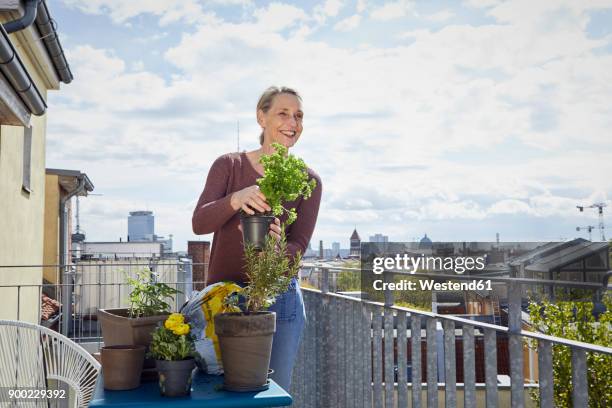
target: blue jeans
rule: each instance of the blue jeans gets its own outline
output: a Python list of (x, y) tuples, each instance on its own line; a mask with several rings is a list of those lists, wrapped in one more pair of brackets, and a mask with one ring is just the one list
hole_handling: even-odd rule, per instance
[(275, 302), (268, 310), (276, 312), (276, 331), (273, 338), (272, 354), (271, 358), (270, 367), (274, 372), (271, 377), (279, 385), (288, 392), (290, 392), (292, 371), (295, 362), (301, 339), (306, 319), (302, 293), (297, 279), (293, 278), (287, 291), (277, 297)]

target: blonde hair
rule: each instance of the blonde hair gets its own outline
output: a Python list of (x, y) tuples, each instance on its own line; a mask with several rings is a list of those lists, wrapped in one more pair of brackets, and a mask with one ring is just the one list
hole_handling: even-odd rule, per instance
[[(260, 110), (267, 114), (272, 104), (275, 97), (280, 94), (288, 94), (293, 95), (298, 98), (299, 101), (302, 102), (302, 98), (297, 91), (291, 88), (287, 87), (282, 87), (272, 86), (267, 88), (260, 97), (257, 104), (256, 113)], [(260, 145), (263, 145), (264, 137), (264, 131), (262, 130), (261, 134), (259, 139)]]

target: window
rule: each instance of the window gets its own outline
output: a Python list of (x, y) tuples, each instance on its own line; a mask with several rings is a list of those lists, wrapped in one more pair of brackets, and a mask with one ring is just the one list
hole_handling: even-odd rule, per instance
[(23, 170), (22, 189), (29, 194), (31, 191), (31, 159), (32, 137), (32, 129), (33, 128), (29, 127), (24, 128), (23, 161)]

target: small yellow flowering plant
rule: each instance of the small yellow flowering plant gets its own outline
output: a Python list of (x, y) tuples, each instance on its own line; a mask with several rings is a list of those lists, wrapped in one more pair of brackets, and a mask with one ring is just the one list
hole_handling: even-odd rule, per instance
[(191, 333), (190, 325), (186, 323), (184, 315), (180, 313), (172, 313), (167, 319), (162, 326), (158, 327), (153, 333), (153, 337), (148, 355), (157, 360), (177, 361), (187, 359), (195, 355), (194, 339)]

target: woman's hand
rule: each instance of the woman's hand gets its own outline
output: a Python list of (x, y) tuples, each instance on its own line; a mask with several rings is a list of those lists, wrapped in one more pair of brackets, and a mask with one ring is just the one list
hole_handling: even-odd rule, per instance
[(281, 237), (281, 230), (280, 221), (279, 219), (275, 217), (274, 222), (270, 224), (270, 228), (269, 233), (272, 238), (278, 243), (280, 241)]
[(255, 214), (255, 211), (262, 212), (270, 211), (271, 207), (266, 203), (266, 198), (257, 185), (253, 185), (233, 193), (230, 199), (230, 204), (235, 211), (241, 209), (246, 213), (250, 215)]

